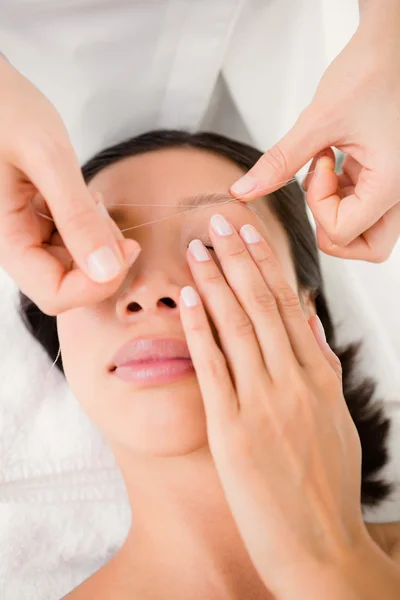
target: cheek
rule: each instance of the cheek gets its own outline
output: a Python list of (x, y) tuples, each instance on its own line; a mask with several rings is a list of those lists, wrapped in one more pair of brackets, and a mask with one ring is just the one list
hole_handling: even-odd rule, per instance
[(79, 401), (83, 403), (89, 398), (97, 380), (95, 369), (100, 364), (96, 354), (101, 346), (100, 333), (101, 329), (95, 325), (94, 319), (89, 317), (87, 313), (87, 309), (74, 309), (59, 316), (57, 320), (57, 326), (63, 364), (66, 378), (70, 387)]

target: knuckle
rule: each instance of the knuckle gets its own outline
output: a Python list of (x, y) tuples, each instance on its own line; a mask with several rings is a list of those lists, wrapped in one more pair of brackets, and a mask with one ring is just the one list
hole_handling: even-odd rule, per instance
[(285, 285), (281, 285), (281, 286), (277, 288), (276, 293), (277, 299), (279, 304), (287, 311), (291, 311), (296, 312), (300, 310), (300, 304), (298, 296), (295, 293), (289, 286)]
[(351, 236), (347, 233), (338, 229), (331, 228), (327, 227), (326, 232), (332, 243), (336, 245), (341, 247), (345, 247), (346, 245), (352, 241)]
[(204, 334), (207, 332), (207, 328), (205, 324), (196, 320), (197, 321), (192, 322), (187, 325), (188, 330), (191, 332), (198, 334)]
[(318, 248), (323, 252), (329, 255), (333, 254), (332, 253), (332, 243), (327, 241), (327, 239), (318, 237), (317, 241), (318, 243)]
[(219, 379), (222, 377), (225, 372), (227, 367), (227, 363), (225, 358), (221, 351), (208, 358), (204, 365), (204, 368), (212, 378)]
[(218, 268), (209, 271), (204, 274), (203, 273), (202, 280), (206, 283), (215, 283), (219, 284), (223, 282), (224, 278)]
[(392, 249), (376, 248), (374, 248), (368, 259), (370, 262), (377, 263), (381, 263), (386, 261), (390, 256), (392, 252)]
[(93, 222), (94, 216), (93, 211), (89, 206), (82, 207), (82, 202), (78, 199), (71, 199), (68, 206), (65, 210), (63, 217), (61, 226), (67, 231), (84, 231), (93, 229)]
[(271, 312), (277, 310), (277, 304), (275, 299), (273, 295), (266, 289), (264, 289), (254, 293), (250, 300), (250, 304), (255, 308), (264, 312)]
[(277, 173), (286, 172), (287, 168), (287, 161), (285, 156), (279, 145), (275, 145), (270, 149), (261, 157), (260, 162), (262, 166), (266, 166), (273, 169)]
[(246, 259), (247, 261), (248, 253), (247, 249), (243, 246), (240, 246), (242, 247), (227, 250), (227, 255), (231, 258), (240, 259), (238, 260)]
[(257, 264), (266, 269), (276, 268), (277, 266), (277, 262), (274, 256), (271, 252), (266, 251), (259, 257), (257, 257)]
[(228, 318), (227, 322), (234, 336), (241, 338), (254, 334), (254, 328), (252, 323), (250, 319), (244, 314), (238, 313), (240, 314), (235, 314)]
[(61, 311), (61, 307), (55, 302), (48, 298), (38, 298), (40, 299), (35, 299), (35, 303), (41, 311), (46, 315), (53, 317), (57, 316)]

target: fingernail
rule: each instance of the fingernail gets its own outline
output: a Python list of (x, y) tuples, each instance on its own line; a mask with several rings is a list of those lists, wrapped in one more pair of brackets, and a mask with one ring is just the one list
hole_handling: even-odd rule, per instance
[(133, 265), (141, 251), (141, 248), (139, 247), (135, 247), (129, 255), (129, 257), (127, 260), (127, 265), (129, 269), (132, 265)]
[(322, 340), (326, 342), (326, 336), (324, 328), (320, 319), (317, 314), (316, 316), (316, 320), (317, 326), (321, 336)]
[(210, 255), (201, 240), (195, 239), (190, 242), (189, 247), (191, 253), (195, 259), (197, 261), (201, 262), (210, 260)]
[(88, 273), (91, 279), (99, 283), (104, 283), (112, 280), (120, 273), (122, 269), (119, 261), (110, 247), (103, 246), (91, 254), (88, 258)]
[(217, 234), (221, 236), (226, 236), (232, 234), (233, 230), (231, 226), (228, 222), (223, 216), (219, 214), (215, 214), (210, 218), (210, 223), (212, 227)]
[(181, 296), (184, 303), (186, 307), (192, 307), (196, 306), (199, 302), (199, 298), (197, 293), (194, 289), (194, 288), (190, 286), (187, 286), (181, 289)]
[(256, 188), (257, 182), (253, 178), (246, 174), (245, 176), (236, 181), (230, 188), (233, 193), (240, 195), (244, 195)]
[(107, 210), (102, 202), (98, 202), (97, 207), (100, 213), (101, 213), (105, 220), (109, 220), (110, 219), (109, 214)]
[(334, 166), (334, 162), (331, 157), (326, 156), (322, 156), (322, 157), (318, 159), (316, 165), (315, 170), (320, 171), (325, 169), (334, 170), (335, 164)]
[(241, 237), (243, 238), (245, 242), (249, 244), (254, 243), (261, 241), (261, 236), (257, 230), (254, 226), (250, 224), (246, 224), (241, 227), (240, 232)]

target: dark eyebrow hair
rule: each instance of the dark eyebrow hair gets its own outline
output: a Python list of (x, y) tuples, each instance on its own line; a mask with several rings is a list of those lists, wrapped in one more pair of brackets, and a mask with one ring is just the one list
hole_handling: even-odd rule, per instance
[[(188, 210), (203, 206), (225, 202), (229, 200), (233, 202), (240, 202), (227, 193), (203, 193), (193, 196), (188, 196), (177, 199), (176, 207), (184, 207), (191, 206), (185, 209)], [(114, 206), (112, 205), (107, 209), (111, 218), (117, 221), (122, 220), (126, 217), (126, 208), (130, 208), (128, 203), (125, 207), (118, 204), (118, 206)], [(143, 205), (145, 205), (144, 201)]]
[(194, 208), (201, 206), (206, 206), (212, 204), (226, 201), (229, 200), (233, 201), (237, 200), (229, 194), (223, 193), (203, 193), (193, 196), (185, 197), (178, 199), (177, 204), (178, 208), (184, 205), (189, 205)]

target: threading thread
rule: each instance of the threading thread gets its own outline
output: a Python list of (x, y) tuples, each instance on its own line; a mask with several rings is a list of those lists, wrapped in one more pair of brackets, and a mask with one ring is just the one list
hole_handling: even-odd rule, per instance
[[(192, 207), (188, 210), (179, 212), (179, 213), (143, 223), (132, 227), (121, 230), (121, 233), (151, 224), (178, 216), (190, 212), (194, 212), (203, 208), (209, 208), (213, 206), (221, 206), (219, 205), (235, 202), (240, 202), (240, 197), (232, 197), (225, 201), (215, 203), (197, 207), (193, 207), (192, 205), (180, 205), (183, 207)], [(109, 207), (116, 206), (154, 207), (166, 207), (173, 208), (173, 205), (158, 204), (154, 205), (145, 203), (141, 204), (114, 204)], [(284, 187), (297, 180), (295, 176), (289, 179), (277, 183), (279, 184), (284, 184), (280, 187)], [(60, 357), (61, 351), (61, 345), (59, 348), (56, 358), (51, 367), (47, 375), (50, 373)], [(37, 214), (50, 221), (54, 222), (54, 219), (36, 210)], [(309, 171), (308, 176), (316, 171)], [(247, 203), (244, 204), (246, 207)]]
[[(121, 233), (161, 221), (176, 217), (177, 216), (202, 209), (203, 208), (208, 208), (212, 206), (217, 206), (228, 203), (237, 201), (238, 202), (240, 201), (240, 197), (232, 197), (225, 201), (207, 205), (205, 206), (194, 207), (192, 206), (191, 209), (186, 211), (181, 211), (177, 214), (171, 215), (140, 224), (120, 231)], [(174, 206), (170, 205), (159, 204), (153, 205), (145, 203), (141, 204), (114, 204), (109, 207), (120, 205), (121, 206), (150, 207), (168, 207), (172, 208)], [(282, 184), (284, 184), (279, 187), (284, 187), (297, 180), (295, 177), (290, 178), (290, 179), (279, 182), (271, 187)], [(54, 222), (54, 219), (36, 210), (36, 214), (37, 214), (50, 221)], [(315, 171), (309, 171), (308, 175), (314, 173)], [(180, 205), (183, 207), (191, 206), (191, 205)], [(261, 195), (264, 195), (268, 192), (266, 192)]]

